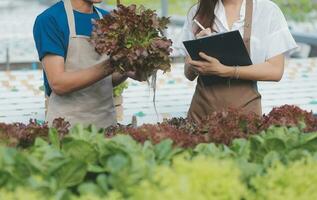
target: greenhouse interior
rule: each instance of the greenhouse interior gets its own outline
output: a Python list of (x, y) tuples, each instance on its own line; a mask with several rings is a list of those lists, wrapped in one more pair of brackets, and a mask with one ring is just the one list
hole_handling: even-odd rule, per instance
[(0, 0), (0, 95), (0, 200), (162, 200), (317, 200), (317, 70), (317, 0), (87, 0)]

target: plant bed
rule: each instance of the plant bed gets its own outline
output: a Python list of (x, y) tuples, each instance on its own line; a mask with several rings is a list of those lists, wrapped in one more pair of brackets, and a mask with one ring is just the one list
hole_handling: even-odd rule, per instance
[(243, 138), (247, 138), (262, 131), (267, 129), (272, 126), (297, 127), (304, 132), (310, 132), (317, 131), (317, 118), (314, 117), (312, 112), (308, 112), (303, 110), (298, 107), (289, 105), (285, 105), (274, 109), (267, 115), (260, 117), (253, 113), (245, 114), (238, 110), (234, 109), (230, 109), (225, 112), (215, 112), (202, 121), (202, 123), (198, 124), (182, 118), (174, 118), (155, 125), (146, 124), (136, 128), (129, 126), (122, 126), (112, 127), (106, 130), (105, 133), (106, 137), (112, 137), (119, 134), (124, 134), (132, 136), (136, 140), (142, 143), (148, 140), (154, 143), (158, 143), (162, 140), (168, 138), (174, 140), (174, 145), (182, 147), (191, 147), (201, 143), (213, 143), (230, 145), (234, 139)]
[[(213, 128), (191, 123), (185, 119), (173, 119), (157, 125), (146, 125), (133, 129), (129, 127), (118, 127), (106, 130), (114, 135), (105, 135), (93, 126), (86, 127), (78, 125), (66, 132), (67, 123), (61, 120), (58, 127), (49, 129), (46, 124), (42, 125), (37, 125), (32, 122), (17, 129), (9, 129), (13, 124), (0, 124), (0, 136), (8, 135), (19, 140), (23, 134), (30, 135), (30, 130), (38, 130), (32, 134), (32, 140), (26, 145), (15, 148), (10, 147), (5, 144), (0, 144), (0, 199), (30, 200), (53, 199), (68, 200), (79, 199), (140, 200), (155, 199), (199, 199), (203, 200), (216, 199), (244, 200), (267, 199), (315, 199), (317, 195), (315, 188), (317, 159), (317, 132), (306, 132), (305, 118), (300, 118), (299, 123), (271, 124), (267, 129), (258, 121), (275, 123), (275, 120), (264, 120), (271, 115), (261, 118), (257, 117), (251, 118), (250, 124), (246, 125), (243, 122), (253, 115), (240, 115), (238, 111), (231, 110), (226, 113), (216, 113), (206, 119)], [(273, 113), (287, 113), (284, 109), (291, 110), (289, 106), (275, 109)], [(212, 138), (210, 130), (219, 130), (219, 135)], [(294, 118), (294, 115), (286, 114), (278, 118), (289, 117)], [(226, 137), (230, 133), (239, 133), (233, 137)], [(119, 133), (119, 129), (132, 131)], [(256, 126), (260, 132), (253, 133)], [(289, 119), (282, 122), (295, 122)], [(315, 122), (308, 120), (313, 126)], [(299, 113), (307, 114), (304, 110)]]

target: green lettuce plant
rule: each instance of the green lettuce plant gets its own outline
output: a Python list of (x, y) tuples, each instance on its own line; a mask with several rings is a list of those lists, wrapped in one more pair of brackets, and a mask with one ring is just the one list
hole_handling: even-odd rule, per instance
[(317, 189), (316, 191), (317, 176), (316, 172), (317, 168), (317, 161), (311, 158), (309, 159), (305, 159), (292, 163), (287, 166), (280, 163), (276, 163), (272, 168), (268, 169), (267, 174), (263, 176), (257, 176), (251, 180), (251, 186), (255, 192), (251, 195), (250, 200), (286, 200), (308, 200), (317, 199)]
[[(26, 126), (0, 125), (0, 134), (10, 135), (11, 130), (18, 132), (12, 135), (29, 135), (33, 132), (35, 135), (27, 146), (19, 146), (15, 148), (0, 145), (0, 199), (41, 199), (75, 200), (105, 200), (182, 199), (182, 200), (192, 199), (205, 200), (205, 199), (262, 200), (262, 199), (316, 199), (315, 184), (317, 182), (317, 176), (315, 175), (317, 168), (317, 132), (306, 133), (305, 126), (298, 126), (297, 116), (301, 116), (300, 112), (286, 112), (278, 109), (267, 119), (278, 126), (271, 126), (259, 133), (253, 134), (249, 137), (234, 139), (227, 145), (225, 143), (202, 143), (204, 140), (196, 145), (175, 145), (194, 138), (189, 137), (185, 140), (182, 138), (185, 133), (176, 129), (190, 130), (195, 129), (195, 126), (186, 126), (191, 124), (185, 120), (175, 120), (170, 124), (164, 123), (158, 126), (153, 125), (141, 127), (143, 130), (135, 133), (135, 139), (129, 135), (114, 135), (105, 137), (104, 133), (93, 126), (85, 127), (79, 124), (64, 134), (66, 126), (64, 122), (55, 128), (41, 127), (36, 125)], [(303, 120), (314, 126), (314, 120)], [(153, 144), (147, 136), (152, 133)], [(35, 134), (38, 131), (41, 133), (44, 130), (45, 134)], [(173, 129), (169, 125), (173, 125)]]
[(25, 188), (16, 188), (16, 189), (11, 191), (6, 189), (1, 189), (0, 192), (0, 199), (7, 200), (28, 200), (50, 200), (54, 199), (43, 195), (43, 193), (37, 192), (37, 191)]
[(197, 200), (241, 200), (246, 194), (246, 188), (240, 180), (240, 172), (233, 162), (226, 160), (220, 160), (203, 157), (197, 157), (192, 160), (187, 160), (181, 157), (176, 157), (173, 161), (173, 163), (171, 167), (162, 166), (157, 168), (156, 172), (152, 178), (152, 179), (142, 181), (133, 192), (131, 200), (149, 199), (154, 200), (168, 199)]

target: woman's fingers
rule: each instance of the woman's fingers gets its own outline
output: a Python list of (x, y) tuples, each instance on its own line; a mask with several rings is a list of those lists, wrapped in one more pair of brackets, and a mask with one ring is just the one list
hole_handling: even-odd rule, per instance
[(192, 60), (190, 56), (186, 56), (185, 59), (185, 63), (188, 64), (190, 64), (188, 63)]
[(196, 36), (198, 38), (209, 36), (213, 33), (212, 32), (210, 28), (206, 28), (208, 29), (205, 29), (198, 33)]
[(205, 64), (201, 63), (196, 63), (196, 65), (192, 65), (192, 68), (196, 73), (204, 75), (207, 70), (207, 68)]
[(200, 72), (200, 71), (203, 67), (204, 66), (191, 65), (191, 69), (195, 71), (196, 72)]
[(206, 63), (205, 65), (205, 62), (191, 60), (190, 62), (189, 60), (189, 64), (190, 64), (196, 67), (205, 67)]
[(205, 54), (206, 53), (200, 52), (199, 55), (200, 57), (209, 62), (214, 62), (216, 59)]
[(200, 57), (204, 59), (205, 61), (195, 61), (190, 59), (189, 61), (188, 59), (188, 63), (193, 65), (197, 65), (201, 66), (202, 65), (206, 65), (206, 63), (207, 65), (206, 60), (208, 63), (212, 63), (219, 60), (216, 60), (218, 59), (209, 56), (204, 53), (200, 52), (202, 53), (199, 53)]

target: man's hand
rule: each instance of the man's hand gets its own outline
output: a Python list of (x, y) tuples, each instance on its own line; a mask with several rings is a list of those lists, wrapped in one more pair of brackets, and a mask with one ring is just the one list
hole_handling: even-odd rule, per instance
[(126, 72), (126, 75), (130, 78), (137, 81), (144, 82), (142, 81), (147, 81), (147, 78), (149, 77), (143, 77), (137, 76), (136, 72), (134, 71), (130, 71)]
[(112, 72), (112, 81), (113, 87), (115, 87), (119, 85), (123, 82), (128, 78), (126, 74), (122, 74), (118, 72), (114, 72), (113, 74)]
[(104, 60), (102, 61), (102, 65), (104, 69), (105, 75), (106, 77), (114, 73), (115, 70), (116, 69), (112, 67), (109, 59)]
[(142, 77), (138, 76), (137, 75), (135, 71), (130, 71), (123, 73), (124, 74), (118, 72), (114, 72), (112, 75), (112, 79), (113, 87), (115, 87), (122, 83), (123, 82), (128, 78), (130, 78), (134, 80), (142, 82), (143, 81), (147, 81), (147, 78), (146, 77)]

